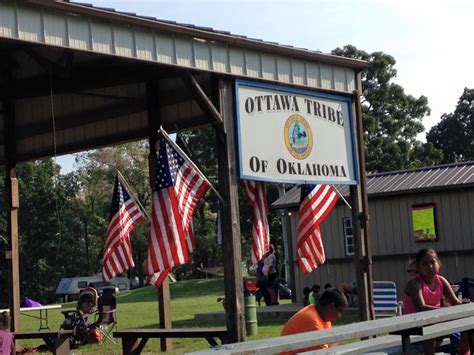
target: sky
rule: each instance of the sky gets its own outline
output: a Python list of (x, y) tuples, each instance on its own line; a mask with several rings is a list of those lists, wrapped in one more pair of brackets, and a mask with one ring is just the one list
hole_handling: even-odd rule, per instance
[[(453, 112), (465, 87), (474, 88), (474, 48), (473, 44), (474, 24), (474, 0), (468, 0), (309, 0), (101, 0), (81, 0), (81, 2), (157, 18), (206, 27), (286, 45), (329, 53), (333, 49), (349, 44), (370, 53), (380, 51), (393, 56), (396, 61), (397, 76), (393, 81), (405, 88), (405, 93), (418, 97), (422, 94), (428, 98), (431, 115), (424, 118), (423, 123), (426, 130), (437, 124), (443, 114)], [(72, 157), (58, 157), (58, 163), (63, 164), (63, 173), (74, 169)], [(426, 137), (424, 133), (417, 136), (421, 141)]]

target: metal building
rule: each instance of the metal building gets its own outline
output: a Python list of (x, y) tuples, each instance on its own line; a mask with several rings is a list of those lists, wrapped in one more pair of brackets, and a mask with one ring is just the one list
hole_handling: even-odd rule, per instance
[[(373, 272), (374, 280), (393, 281), (397, 284), (398, 297), (401, 298), (404, 286), (408, 278), (407, 268), (409, 260), (419, 249), (430, 247), (437, 251), (443, 264), (441, 272), (451, 282), (458, 282), (464, 277), (474, 278), (473, 262), (474, 258), (474, 162), (456, 164), (368, 175), (367, 182), (371, 229)], [(296, 249), (299, 195), (299, 188), (295, 187), (272, 204), (272, 207), (286, 210), (285, 214), (289, 223), (286, 232), (289, 248), (292, 252), (289, 263), (290, 270), (294, 271), (294, 284), (298, 301), (302, 300), (302, 289), (306, 286), (310, 287), (316, 283), (322, 286), (329, 282), (334, 286), (341, 282), (350, 282), (356, 279), (353, 257), (354, 249), (351, 214), (349, 208), (340, 200), (322, 226), (322, 235), (327, 261), (312, 273), (305, 275), (300, 271), (296, 262)], [(434, 206), (437, 241), (419, 242), (415, 241), (412, 213), (414, 207), (423, 206)], [(348, 187), (338, 186), (338, 190), (347, 197)]]

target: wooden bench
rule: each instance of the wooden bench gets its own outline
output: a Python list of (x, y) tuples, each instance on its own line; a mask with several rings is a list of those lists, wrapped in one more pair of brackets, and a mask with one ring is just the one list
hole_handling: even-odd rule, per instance
[(123, 354), (140, 354), (147, 342), (151, 338), (158, 338), (162, 339), (171, 338), (205, 338), (212, 347), (219, 345), (214, 338), (219, 338), (222, 344), (227, 343), (227, 332), (226, 328), (176, 328), (174, 329), (132, 329), (116, 331), (112, 335), (122, 339), (122, 348)]
[(61, 355), (68, 355), (70, 350), (70, 344), (69, 339), (73, 334), (72, 330), (62, 330), (58, 331), (48, 331), (26, 332), (13, 332), (15, 340), (28, 339), (42, 339), (47, 346), (49, 350), (54, 354)]
[[(367, 321), (338, 326), (331, 329), (245, 342), (222, 345), (211, 349), (193, 353), (202, 355), (217, 354), (273, 354), (285, 351), (294, 350), (330, 343), (340, 343), (345, 341), (389, 334), (399, 334), (379, 339), (362, 340), (350, 346), (358, 346), (359, 350), (352, 353), (363, 353), (364, 346), (370, 349), (378, 348), (382, 349), (392, 345), (398, 345), (402, 351), (409, 351), (412, 342), (420, 341), (450, 334), (456, 331), (467, 331), (471, 333), (474, 328), (474, 303), (462, 305), (395, 317)], [(328, 349), (329, 352), (334, 352), (335, 347)], [(392, 343), (398, 338), (396, 344)]]

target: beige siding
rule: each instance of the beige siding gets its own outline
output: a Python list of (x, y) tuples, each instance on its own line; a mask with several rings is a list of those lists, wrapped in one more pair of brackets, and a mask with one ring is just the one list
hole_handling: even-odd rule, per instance
[(239, 46), (183, 35), (176, 36), (169, 33), (155, 31), (145, 27), (135, 26), (122, 26), (109, 21), (94, 19), (84, 16), (75, 16), (66, 12), (55, 12), (18, 2), (0, 2), (0, 37), (10, 38), (85, 51), (89, 51), (122, 57), (173, 65), (200, 70), (246, 76), (260, 79), (294, 84), (343, 92), (353, 92), (355, 80), (355, 71), (344, 66), (334, 66), (316, 61), (301, 60), (297, 55), (276, 54), (269, 51), (260, 51)]
[[(431, 247), (438, 251), (443, 265), (441, 274), (445, 276), (452, 282), (460, 281), (464, 277), (474, 277), (472, 269), (472, 260), (474, 260), (474, 187), (469, 187), (461, 189), (429, 192), (397, 196), (388, 196), (369, 199), (370, 217), (373, 263), (373, 280), (386, 280), (393, 281), (397, 284), (398, 294), (401, 299), (404, 286), (407, 280), (407, 270), (408, 261), (419, 249)], [(322, 226), (322, 236), (327, 258), (327, 262), (312, 273), (305, 275), (295, 265), (296, 294), (300, 303), (302, 290), (306, 286), (311, 287), (315, 282), (323, 286), (327, 282), (336, 285), (341, 282), (347, 282), (356, 279), (353, 258), (345, 255), (345, 249), (342, 218), (350, 216), (350, 211), (343, 203), (339, 202)], [(439, 236), (439, 242), (416, 243), (412, 236), (411, 205), (423, 203), (435, 203), (436, 207), (437, 229)], [(296, 211), (291, 215), (293, 248), (296, 252), (296, 224), (299, 216)]]

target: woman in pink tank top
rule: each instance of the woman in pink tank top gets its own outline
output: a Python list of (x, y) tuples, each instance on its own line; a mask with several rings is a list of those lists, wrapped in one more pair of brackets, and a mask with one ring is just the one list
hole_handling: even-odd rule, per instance
[[(449, 283), (444, 277), (439, 275), (441, 263), (436, 252), (432, 248), (419, 250), (416, 256), (416, 274), (406, 284), (403, 300), (406, 314), (441, 308), (443, 297), (449, 305), (457, 305), (462, 303), (456, 296)], [(423, 345), (425, 354), (435, 354), (435, 339), (424, 341)], [(461, 340), (459, 351), (460, 354), (469, 353), (469, 345), (467, 337)]]

